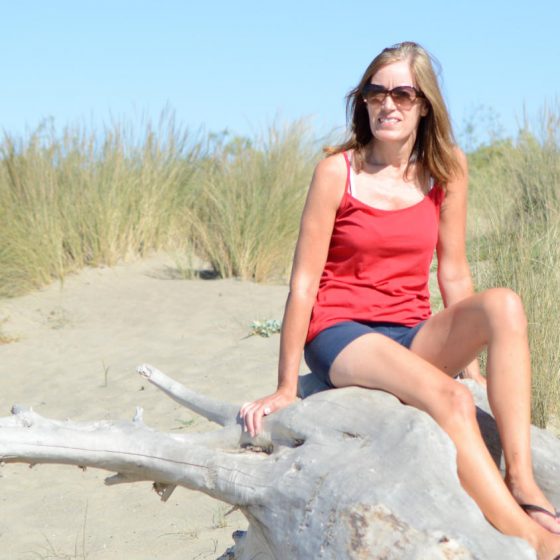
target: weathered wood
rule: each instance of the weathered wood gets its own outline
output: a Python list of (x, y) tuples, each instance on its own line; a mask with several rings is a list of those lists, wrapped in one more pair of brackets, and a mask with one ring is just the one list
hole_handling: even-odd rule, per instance
[(183, 385), (177, 382), (154, 367), (147, 364), (143, 364), (137, 368), (137, 372), (155, 386), (164, 392), (174, 400), (183, 406), (204, 417), (223, 426), (237, 422), (237, 417), (238, 407), (231, 404), (204, 396), (190, 390)]
[[(254, 439), (243, 431), (238, 414), (239, 407), (199, 395), (147, 364), (138, 371), (174, 400), (223, 426), (214, 432), (182, 435), (157, 432), (143, 424), (141, 410), (137, 410), (133, 422), (75, 422), (50, 420), (22, 407), (14, 407), (12, 417), (0, 419), (0, 460), (7, 462), (58, 463), (100, 468), (116, 473), (105, 481), (110, 485), (150, 479), (161, 499), (166, 500), (177, 485), (199, 490), (239, 508), (250, 522), (247, 534), (236, 534), (235, 559), (292, 559), (322, 558), (329, 559), (396, 558), (400, 559), (535, 558), (534, 551), (523, 541), (501, 535), (488, 524), (470, 497), (462, 490), (456, 474), (455, 449), (447, 436), (428, 415), (403, 404), (387, 393), (356, 388), (321, 391), (311, 378), (302, 378), (300, 393), (310, 396), (264, 419), (264, 432)], [(560, 485), (560, 444), (554, 437), (535, 429), (535, 467), (541, 484), (558, 504)], [(499, 461), (499, 445), (491, 417), (484, 412), (487, 402), (477, 386), (467, 383), (478, 400), (487, 437), (492, 441), (494, 455)]]

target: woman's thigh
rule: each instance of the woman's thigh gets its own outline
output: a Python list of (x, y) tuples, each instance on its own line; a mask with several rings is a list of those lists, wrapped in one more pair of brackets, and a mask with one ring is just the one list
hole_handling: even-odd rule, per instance
[(359, 386), (386, 391), (394, 395), (403, 402), (424, 410), (434, 416), (438, 416), (438, 409), (446, 401), (445, 396), (451, 396), (462, 389), (461, 385), (423, 358), (386, 336), (374, 333), (361, 336), (350, 343), (338, 354), (331, 367), (330, 377), (334, 387)]
[(506, 298), (513, 293), (506, 290), (496, 289), (473, 295), (430, 317), (416, 335), (410, 347), (411, 351), (426, 360), (445, 373), (452, 376), (457, 374), (476, 358), (482, 349), (487, 345), (491, 332), (491, 324), (492, 307), (503, 308), (507, 306)]
[(462, 386), (451, 379), (472, 361), (497, 333), (507, 338), (518, 331), (525, 332), (526, 322), (521, 302), (518, 296), (509, 289), (495, 288), (469, 297), (429, 318), (418, 331), (409, 349), (380, 334), (368, 334), (356, 339), (342, 350), (331, 366), (330, 377), (334, 387), (355, 385), (388, 391), (407, 403), (425, 410), (436, 405), (434, 399), (443, 394), (453, 394)]

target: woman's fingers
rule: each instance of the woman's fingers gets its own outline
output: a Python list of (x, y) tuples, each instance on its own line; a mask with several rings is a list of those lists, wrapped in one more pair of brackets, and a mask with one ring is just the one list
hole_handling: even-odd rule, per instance
[(295, 396), (285, 395), (282, 391), (277, 391), (276, 393), (255, 401), (243, 403), (239, 413), (244, 425), (244, 431), (249, 432), (253, 437), (262, 431), (262, 420), (264, 416), (267, 416), (282, 409), (295, 400)]
[(245, 432), (249, 431), (253, 428), (252, 414), (252, 410), (254, 406), (254, 402), (245, 403), (241, 408), (240, 415), (243, 421), (243, 428)]
[(253, 409), (248, 417), (248, 421), (247, 428), (252, 438), (259, 433), (261, 429), (261, 423), (260, 419), (261, 413), (258, 405)]
[(262, 423), (263, 411), (261, 406), (259, 406), (255, 411), (253, 417), (253, 431), (250, 430), (251, 436), (253, 437), (258, 434), (262, 431)]
[(272, 413), (272, 408), (270, 404), (265, 404), (266, 401), (261, 400), (257, 401), (244, 403), (240, 410), (240, 415), (244, 423), (244, 431), (249, 432), (252, 437), (261, 432), (262, 430), (262, 420), (263, 416), (267, 416)]
[(250, 402), (246, 402), (241, 406), (240, 413), (241, 418), (243, 418), (249, 409), (249, 407), (254, 403)]
[(259, 419), (259, 410), (260, 406), (257, 400), (256, 402), (247, 403), (242, 407), (240, 415), (243, 419), (244, 423), (244, 431), (250, 433), (251, 437), (253, 437), (258, 433), (260, 424)]

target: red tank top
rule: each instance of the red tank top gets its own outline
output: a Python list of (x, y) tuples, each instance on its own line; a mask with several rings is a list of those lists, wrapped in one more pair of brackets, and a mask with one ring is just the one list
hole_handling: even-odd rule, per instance
[(435, 184), (421, 201), (411, 206), (396, 210), (383, 210), (372, 207), (358, 200), (351, 195), (350, 164), (347, 154), (344, 154), (348, 170), (345, 192), (337, 211), (326, 263), (321, 278), (316, 301), (314, 305), (306, 342), (310, 341), (322, 330), (339, 322), (351, 320), (388, 322), (412, 326), (429, 317), (431, 313), (428, 283), (430, 267), (438, 237), (439, 215), (445, 191)]

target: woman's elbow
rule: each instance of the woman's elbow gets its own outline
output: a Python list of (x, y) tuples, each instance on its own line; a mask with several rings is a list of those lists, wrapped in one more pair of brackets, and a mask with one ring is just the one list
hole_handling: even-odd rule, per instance
[(314, 301), (317, 295), (319, 286), (319, 282), (313, 280), (293, 278), (290, 282), (289, 289), (289, 296), (291, 299), (304, 300), (310, 300)]

